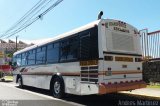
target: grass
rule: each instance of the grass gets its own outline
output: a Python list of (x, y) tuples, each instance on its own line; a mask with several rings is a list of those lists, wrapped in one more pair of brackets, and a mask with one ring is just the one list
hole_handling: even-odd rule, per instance
[(160, 85), (147, 85), (147, 88), (159, 88), (160, 90)]

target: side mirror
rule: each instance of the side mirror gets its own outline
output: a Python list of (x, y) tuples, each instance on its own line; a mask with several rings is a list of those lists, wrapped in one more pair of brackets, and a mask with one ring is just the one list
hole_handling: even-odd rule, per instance
[(17, 62), (14, 62), (13, 65), (15, 68), (17, 66)]
[(13, 62), (11, 66), (12, 66), (13, 72), (17, 67), (17, 62)]

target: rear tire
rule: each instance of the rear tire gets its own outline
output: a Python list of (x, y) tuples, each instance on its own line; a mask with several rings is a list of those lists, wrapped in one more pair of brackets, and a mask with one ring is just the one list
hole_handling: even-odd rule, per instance
[(51, 94), (56, 98), (60, 98), (64, 97), (65, 93), (64, 92), (64, 83), (62, 79), (58, 77), (56, 77), (52, 80), (51, 85)]

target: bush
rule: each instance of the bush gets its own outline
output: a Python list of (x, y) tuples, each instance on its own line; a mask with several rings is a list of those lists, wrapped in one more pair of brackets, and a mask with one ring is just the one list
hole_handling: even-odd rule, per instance
[(0, 79), (2, 76), (2, 72), (0, 70)]
[(4, 72), (0, 71), (0, 78), (2, 78), (4, 76)]

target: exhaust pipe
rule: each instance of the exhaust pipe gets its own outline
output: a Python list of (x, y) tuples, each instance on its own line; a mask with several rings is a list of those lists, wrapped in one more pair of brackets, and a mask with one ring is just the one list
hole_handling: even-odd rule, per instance
[(101, 19), (102, 15), (103, 15), (103, 11), (100, 11), (98, 15), (98, 20)]

